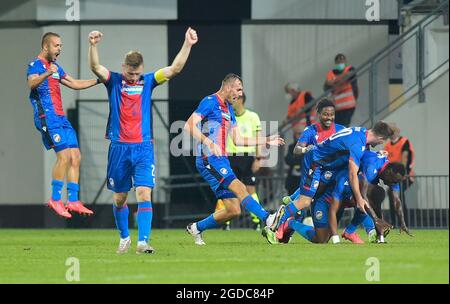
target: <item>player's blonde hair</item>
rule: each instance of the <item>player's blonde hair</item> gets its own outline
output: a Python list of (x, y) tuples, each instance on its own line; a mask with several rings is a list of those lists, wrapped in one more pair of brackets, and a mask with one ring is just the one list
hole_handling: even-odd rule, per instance
[(127, 53), (125, 57), (125, 65), (135, 69), (139, 67), (144, 63), (142, 54), (138, 51), (131, 51)]

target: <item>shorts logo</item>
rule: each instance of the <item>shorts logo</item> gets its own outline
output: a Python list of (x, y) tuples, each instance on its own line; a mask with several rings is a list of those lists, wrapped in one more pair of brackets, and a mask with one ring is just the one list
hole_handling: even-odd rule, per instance
[(57, 143), (59, 143), (61, 140), (61, 138), (59, 134), (54, 134), (53, 136), (53, 140)]
[(323, 218), (323, 214), (322, 211), (316, 211), (315, 216), (317, 220), (321, 220)]
[(228, 174), (228, 170), (226, 168), (222, 168), (221, 170), (220, 168), (220, 172), (225, 175)]
[(110, 187), (114, 187), (114, 182), (113, 178), (109, 178), (109, 184), (112, 186)]
[(315, 181), (313, 185), (313, 188), (316, 189), (317, 189), (317, 188), (319, 185), (319, 181)]
[(333, 172), (327, 171), (324, 173), (324, 176), (326, 180), (330, 180), (333, 174), (331, 173)]

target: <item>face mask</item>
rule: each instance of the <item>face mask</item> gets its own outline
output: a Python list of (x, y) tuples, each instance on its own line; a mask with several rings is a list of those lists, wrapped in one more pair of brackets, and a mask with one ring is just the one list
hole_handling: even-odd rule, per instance
[(344, 70), (346, 66), (345, 63), (339, 63), (341, 64), (337, 64), (335, 68), (336, 68), (336, 70), (342, 71)]

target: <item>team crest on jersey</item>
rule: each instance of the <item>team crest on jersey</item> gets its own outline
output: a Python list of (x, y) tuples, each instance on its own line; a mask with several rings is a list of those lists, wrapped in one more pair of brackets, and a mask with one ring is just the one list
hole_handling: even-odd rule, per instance
[(326, 180), (330, 180), (332, 176), (333, 175), (331, 171), (327, 171), (324, 173), (324, 177)]
[(315, 181), (313, 185), (313, 188), (316, 189), (317, 189), (317, 188), (319, 185), (319, 181)]
[(222, 168), (221, 167), (220, 172), (224, 175), (228, 174), (228, 170), (226, 168)]
[(109, 183), (111, 187), (114, 187), (114, 182), (113, 178), (109, 178)]
[(59, 143), (61, 140), (61, 138), (59, 134), (54, 134), (53, 136), (53, 140), (57, 143)]
[(317, 220), (321, 220), (323, 218), (323, 214), (322, 211), (316, 211), (315, 216)]

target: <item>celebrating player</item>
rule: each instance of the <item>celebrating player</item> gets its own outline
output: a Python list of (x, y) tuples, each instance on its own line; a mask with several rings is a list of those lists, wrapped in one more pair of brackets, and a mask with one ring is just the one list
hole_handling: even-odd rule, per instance
[[(65, 115), (62, 104), (60, 84), (72, 89), (79, 90), (91, 87), (98, 83), (98, 79), (84, 80), (75, 79), (68, 75), (56, 61), (62, 50), (61, 36), (56, 33), (48, 32), (43, 35), (41, 44), (42, 48), (40, 53), (28, 66), (27, 75), (28, 85), (31, 89), (30, 99), (34, 112), (34, 122), (37, 129), (41, 132), (43, 143), (47, 150), (53, 149), (56, 154), (56, 162), (53, 167), (52, 174), (52, 195), (47, 204), (59, 215), (66, 218), (72, 217), (69, 211), (87, 215), (94, 213), (83, 205), (78, 199), (79, 189), (79, 172), (81, 155), (75, 131)], [(64, 205), (61, 199), (62, 189), (67, 176), (68, 205)]]
[(309, 207), (319, 185), (322, 173), (327, 170), (334, 171), (348, 167), (350, 185), (358, 208), (363, 212), (368, 204), (366, 200), (362, 197), (359, 186), (358, 175), (360, 160), (365, 150), (367, 145), (375, 146), (384, 142), (392, 135), (392, 131), (386, 122), (379, 122), (371, 129), (367, 130), (361, 127), (346, 128), (335, 134), (330, 137), (325, 141), (306, 153), (303, 161), (302, 174), (300, 184), (301, 192), (300, 197), (296, 201), (289, 204), (284, 208), (279, 208), (275, 218), (281, 217), (278, 213), (282, 213), (281, 220), (272, 225), (270, 228), (273, 232), (290, 217), (295, 215), (300, 210)]
[[(239, 215), (241, 211), (240, 205), (257, 216), (263, 223), (272, 225), (273, 221), (280, 220), (269, 214), (248, 192), (244, 184), (237, 179), (230, 165), (226, 152), (226, 142), (229, 131), (235, 144), (239, 146), (258, 146), (263, 145), (278, 146), (284, 144), (284, 140), (277, 135), (266, 137), (243, 137), (236, 126), (236, 118), (231, 104), (235, 102), (243, 93), (243, 84), (241, 78), (234, 74), (227, 74), (223, 80), (220, 90), (216, 93), (204, 98), (198, 107), (185, 124), (185, 128), (193, 137), (199, 141), (196, 167), (204, 179), (209, 183), (217, 198), (223, 201), (225, 208), (218, 211), (198, 222), (189, 224), (187, 230), (194, 238), (195, 244), (200, 245), (206, 244), (202, 238), (202, 232), (208, 229), (216, 228), (227, 221)], [(201, 124), (202, 128), (197, 127)]]
[(144, 67), (143, 56), (138, 51), (132, 51), (126, 54), (125, 61), (122, 66), (122, 73), (112, 72), (100, 64), (97, 46), (104, 34), (94, 31), (89, 34), (89, 64), (92, 70), (105, 85), (109, 98), (110, 110), (106, 133), (106, 137), (111, 140), (108, 156), (107, 175), (107, 187), (114, 192), (114, 198), (113, 211), (117, 228), (120, 232), (120, 240), (117, 253), (121, 254), (128, 252), (131, 242), (128, 226), (128, 206), (126, 205), (128, 192), (134, 184), (138, 205), (137, 221), (138, 225), (138, 240), (136, 253), (153, 253), (154, 249), (149, 244), (153, 211), (151, 200), (151, 195), (155, 180), (154, 152), (152, 143), (151, 118), (152, 91), (156, 87), (174, 77), (181, 72), (189, 56), (192, 46), (198, 42), (197, 32), (189, 27), (185, 34), (184, 44), (170, 66), (160, 69), (153, 73), (144, 74)]

